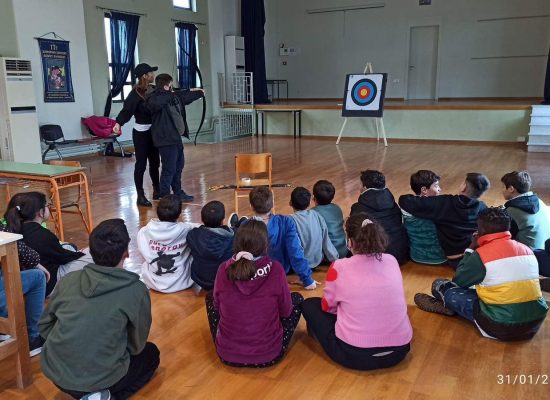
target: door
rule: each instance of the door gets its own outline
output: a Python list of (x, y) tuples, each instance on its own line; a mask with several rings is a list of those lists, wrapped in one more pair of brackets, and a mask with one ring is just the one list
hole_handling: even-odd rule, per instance
[(408, 81), (407, 99), (435, 99), (437, 91), (438, 44), (439, 34), (439, 26), (424, 26), (420, 27), (411, 27), (410, 38)]

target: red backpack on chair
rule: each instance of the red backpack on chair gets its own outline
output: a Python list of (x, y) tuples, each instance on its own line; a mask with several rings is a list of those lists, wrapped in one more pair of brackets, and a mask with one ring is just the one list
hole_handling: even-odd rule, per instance
[(116, 137), (120, 136), (121, 132), (117, 134), (113, 133), (113, 128), (117, 122), (115, 120), (108, 117), (90, 116), (91, 117), (81, 118), (82, 124), (88, 128), (89, 132), (92, 136), (103, 138)]

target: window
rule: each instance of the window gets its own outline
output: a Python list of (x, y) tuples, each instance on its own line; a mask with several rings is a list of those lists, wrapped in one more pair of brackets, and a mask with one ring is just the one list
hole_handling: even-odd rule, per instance
[(178, 79), (179, 87), (186, 89), (197, 87), (200, 80), (197, 70), (197, 66), (199, 66), (198, 45), (198, 39), (197, 28), (195, 25), (187, 23), (177, 23), (175, 28), (176, 54), (176, 58), (178, 74)]
[[(132, 67), (130, 72), (127, 77), (126, 82), (121, 93), (111, 100), (115, 103), (120, 103), (124, 101), (131, 91), (134, 84), (135, 84), (134, 73), (134, 68), (138, 61), (138, 46), (136, 45), (134, 57), (134, 64)], [(113, 67), (111, 51), (111, 41), (110, 20), (110, 16), (106, 13), (104, 19), (104, 24), (106, 43), (107, 53), (108, 57), (109, 79), (109, 84), (112, 85), (112, 67)]]
[(186, 9), (193, 11), (195, 11), (195, 5), (193, 0), (173, 0), (173, 3), (174, 7)]

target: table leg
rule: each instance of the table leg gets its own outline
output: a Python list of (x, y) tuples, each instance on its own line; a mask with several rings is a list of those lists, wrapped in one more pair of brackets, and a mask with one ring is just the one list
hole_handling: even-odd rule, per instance
[(93, 228), (92, 216), (91, 205), (91, 201), (90, 197), (88, 184), (86, 174), (83, 172), (80, 173), (81, 177), (81, 181), (83, 182), (85, 197), (86, 204), (87, 218), (88, 220), (86, 226), (88, 233), (89, 234), (90, 234)]
[(302, 133), (302, 110), (299, 110), (299, 136), (301, 139)]
[(262, 136), (265, 136), (266, 132), (267, 117), (266, 119), (265, 115), (265, 112), (262, 111)]
[(294, 139), (296, 139), (296, 135), (297, 123), (297, 112), (295, 111), (292, 112), (293, 114), (294, 131), (293, 129), (294, 136)]
[(50, 179), (52, 198), (56, 212), (57, 227), (59, 231), (58, 233), (60, 241), (63, 242), (64, 240), (64, 234), (62, 218), (61, 205), (60, 199), (59, 188), (57, 183), (55, 179)]

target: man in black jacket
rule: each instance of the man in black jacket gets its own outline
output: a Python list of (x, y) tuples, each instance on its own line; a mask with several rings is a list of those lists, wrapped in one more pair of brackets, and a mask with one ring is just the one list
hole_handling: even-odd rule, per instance
[(174, 91), (172, 87), (172, 77), (167, 74), (159, 74), (155, 80), (156, 89), (147, 96), (147, 104), (152, 114), (152, 125), (151, 130), (154, 145), (158, 148), (160, 154), (162, 166), (160, 180), (160, 197), (170, 194), (170, 189), (181, 198), (182, 202), (189, 202), (193, 200), (193, 196), (186, 194), (181, 187), (181, 176), (184, 165), (184, 151), (181, 136), (189, 137), (189, 131), (186, 120), (185, 106), (205, 96), (203, 90), (198, 88), (187, 90)]
[(442, 195), (430, 197), (423, 197), (412, 195), (404, 195), (400, 197), (399, 204), (402, 209), (416, 217), (433, 221), (436, 227), (440, 244), (448, 260), (448, 264), (456, 268), (466, 249), (471, 241), (473, 233), (477, 230), (477, 220), (479, 212), (486, 208), (486, 204), (478, 199), (490, 188), (490, 181), (486, 176), (478, 173), (468, 173), (461, 187), (458, 195)]

